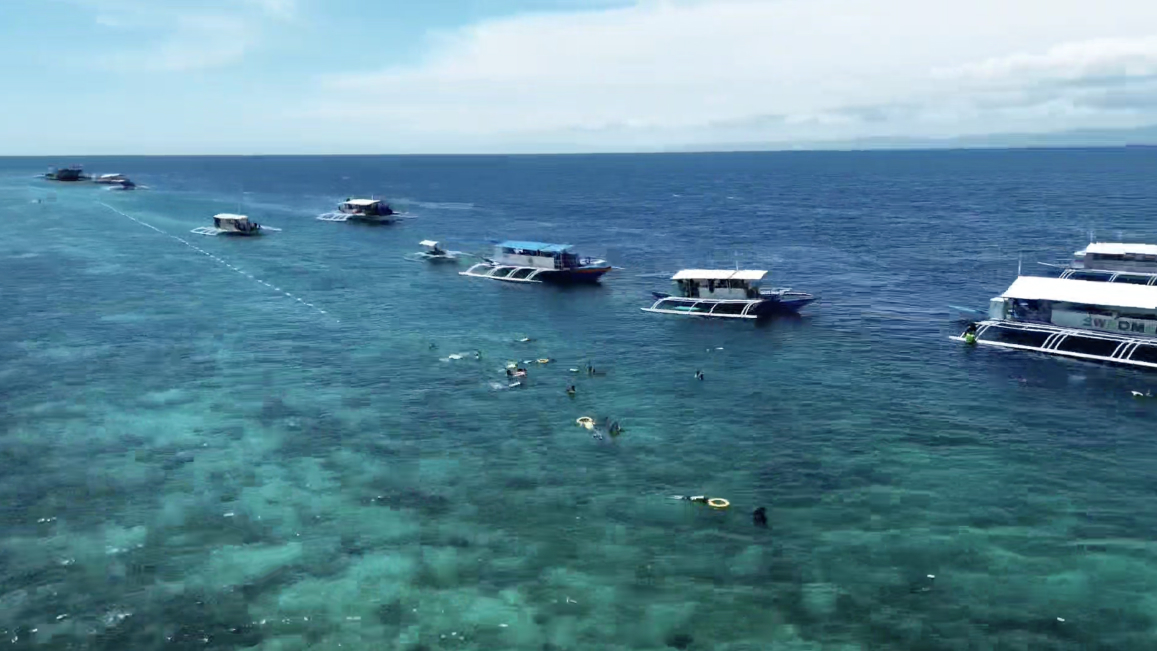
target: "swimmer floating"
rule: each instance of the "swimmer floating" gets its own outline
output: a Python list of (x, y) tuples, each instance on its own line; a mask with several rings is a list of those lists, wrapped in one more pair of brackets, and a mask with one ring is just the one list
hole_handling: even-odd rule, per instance
[(730, 502), (724, 498), (701, 496), (672, 496), (673, 499), (705, 504), (714, 509), (726, 509), (730, 506)]

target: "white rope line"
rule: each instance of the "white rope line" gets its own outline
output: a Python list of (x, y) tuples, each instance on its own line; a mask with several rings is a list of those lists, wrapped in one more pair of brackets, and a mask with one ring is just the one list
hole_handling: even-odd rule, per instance
[(123, 212), (103, 202), (97, 202), (111, 211), (131, 220), (136, 223), (174, 240), (224, 266), (229, 269), (277, 292), (321, 314), (334, 318), (325, 310), (296, 296), (252, 275), (252, 274), (201, 248), (180, 237), (168, 233), (152, 225)]

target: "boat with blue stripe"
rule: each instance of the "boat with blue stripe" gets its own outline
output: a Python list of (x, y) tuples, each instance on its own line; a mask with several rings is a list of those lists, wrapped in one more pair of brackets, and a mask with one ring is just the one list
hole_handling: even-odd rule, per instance
[(759, 286), (768, 272), (764, 270), (714, 270), (693, 269), (679, 271), (672, 278), (679, 290), (677, 295), (652, 291), (655, 301), (650, 307), (642, 308), (646, 312), (718, 318), (756, 319), (779, 314), (793, 314), (817, 299), (814, 295), (785, 288), (763, 289)]
[(508, 282), (573, 284), (578, 283), (597, 283), (604, 274), (615, 268), (604, 260), (580, 256), (574, 253), (572, 245), (513, 240), (496, 244), (494, 256), (472, 266), (460, 275), (499, 280)]

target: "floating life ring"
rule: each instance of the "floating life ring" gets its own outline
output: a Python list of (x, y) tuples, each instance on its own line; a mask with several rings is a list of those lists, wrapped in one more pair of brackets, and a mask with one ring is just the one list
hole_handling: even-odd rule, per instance
[(589, 430), (593, 429), (594, 425), (594, 420), (590, 417), (584, 416), (576, 419), (576, 423), (581, 426)]
[(546, 364), (550, 362), (550, 359), (546, 358), (541, 358), (536, 361), (540, 364)]
[(722, 498), (711, 498), (707, 500), (707, 504), (711, 507), (717, 509), (725, 509), (729, 507), (731, 503), (727, 500)]

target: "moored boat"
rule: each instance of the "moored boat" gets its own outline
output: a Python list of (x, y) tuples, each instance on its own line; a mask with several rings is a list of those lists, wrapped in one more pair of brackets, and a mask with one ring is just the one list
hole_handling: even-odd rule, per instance
[(425, 250), (411, 254), (416, 259), (432, 262), (456, 262), (462, 254), (462, 252), (443, 249), (437, 241), (429, 240), (424, 240), (419, 243)]
[(1079, 359), (1138, 367), (1157, 368), (1157, 287), (1125, 283), (1111, 284), (1090, 280), (1021, 276), (1003, 294), (990, 300), (988, 319), (970, 325), (956, 340), (982, 345), (1038, 352)]
[(66, 168), (50, 168), (48, 172), (43, 177), (48, 180), (63, 182), (74, 182), (87, 180), (91, 177), (84, 175), (82, 167), (78, 165), (74, 165)]
[(1098, 282), (1122, 283), (1138, 285), (1157, 285), (1157, 245), (1137, 243), (1090, 243), (1086, 248), (1074, 253), (1074, 258), (1060, 274), (1060, 278)]
[(512, 282), (535, 283), (596, 283), (604, 275), (614, 268), (604, 260), (585, 257), (573, 253), (571, 245), (524, 241), (507, 241), (496, 245), (494, 257), (472, 266), (461, 275)]
[(260, 235), (266, 227), (252, 221), (245, 215), (223, 213), (215, 215), (213, 219), (214, 225), (210, 227), (200, 227), (192, 229), (191, 233), (206, 235), (219, 235), (252, 236)]
[(324, 221), (360, 222), (381, 224), (392, 223), (399, 219), (398, 213), (391, 208), (385, 201), (377, 199), (357, 199), (349, 198), (340, 204), (337, 211), (320, 215), (318, 219)]
[(651, 292), (656, 300), (651, 306), (642, 309), (647, 312), (718, 318), (756, 319), (777, 314), (794, 313), (817, 299), (814, 295), (785, 288), (762, 289), (761, 284), (768, 272), (764, 270), (712, 270), (690, 269), (679, 271), (672, 278), (678, 289), (678, 293)]

